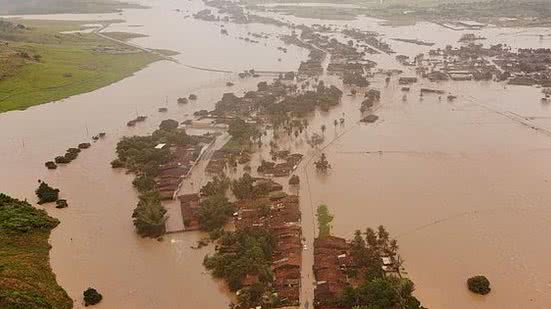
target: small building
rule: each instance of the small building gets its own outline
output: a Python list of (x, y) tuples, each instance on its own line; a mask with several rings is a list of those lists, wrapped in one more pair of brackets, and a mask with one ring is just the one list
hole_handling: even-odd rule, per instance
[(154, 148), (160, 150), (165, 148), (167, 144), (165, 143), (161, 143), (157, 144)]

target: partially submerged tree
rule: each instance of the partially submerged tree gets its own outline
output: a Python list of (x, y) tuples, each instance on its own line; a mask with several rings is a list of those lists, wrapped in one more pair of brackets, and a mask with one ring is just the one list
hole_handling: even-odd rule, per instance
[(205, 199), (201, 202), (198, 215), (200, 224), (202, 229), (206, 231), (212, 231), (223, 227), (232, 215), (234, 211), (234, 207), (228, 200), (225, 196), (218, 194), (217, 195), (211, 196)]
[(85, 304), (85, 306), (93, 305), (97, 304), (101, 301), (103, 297), (96, 289), (92, 288), (87, 288), (83, 293)]
[(323, 153), (322, 153), (320, 158), (318, 161), (314, 162), (315, 165), (317, 170), (320, 171), (324, 172), (331, 168), (331, 166), (328, 161), (325, 154)]
[(224, 176), (220, 177), (216, 176), (199, 190), (202, 196), (204, 196), (225, 195), (226, 192), (230, 185), (230, 179)]
[(178, 121), (171, 119), (166, 119), (161, 122), (159, 126), (159, 129), (167, 131), (169, 131), (177, 129), (179, 125)]
[(318, 237), (320, 238), (324, 238), (330, 236), (331, 232), (331, 222), (333, 221), (334, 217), (329, 213), (328, 206), (324, 204), (322, 204), (318, 207), (316, 217), (317, 217), (319, 232)]
[(103, 296), (95, 289), (91, 288), (87, 288), (82, 294), (84, 295), (84, 305), (87, 306), (94, 305), (100, 302), (103, 298)]
[(162, 236), (166, 232), (166, 228), (165, 224), (168, 218), (166, 214), (167, 210), (161, 205), (159, 194), (155, 192), (150, 192), (142, 195), (139, 202), (132, 215), (133, 222), (139, 235), (143, 237), (149, 237), (154, 238)]
[(477, 276), (472, 277), (467, 280), (467, 284), (468, 288), (471, 292), (479, 294), (484, 295), (488, 294), (491, 290), (490, 286), (490, 282), (485, 276), (481, 275), (477, 275)]
[(245, 173), (242, 177), (238, 179), (233, 181), (231, 186), (233, 194), (239, 199), (244, 199), (253, 198), (254, 196), (254, 178), (252, 177), (247, 173)]
[(58, 200), (59, 196), (59, 189), (50, 187), (46, 182), (40, 181), (40, 185), (39, 186), (35, 191), (36, 194), (39, 199), (38, 204), (42, 204), (46, 203), (55, 202)]
[(289, 184), (292, 185), (297, 185), (300, 183), (300, 179), (299, 176), (295, 175), (293, 175), (289, 180)]

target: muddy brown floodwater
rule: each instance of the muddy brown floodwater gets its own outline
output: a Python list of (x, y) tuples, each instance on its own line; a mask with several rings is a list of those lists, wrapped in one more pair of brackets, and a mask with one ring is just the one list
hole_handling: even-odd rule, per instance
[[(384, 224), (399, 241), (406, 268), (417, 287), (416, 295), (429, 308), (551, 308), (551, 243), (547, 238), (551, 233), (551, 166), (548, 162), (551, 150), (551, 110), (540, 102), (540, 90), (532, 87), (505, 87), (501, 84), (477, 82), (441, 83), (430, 87), (448, 90), (459, 97), (452, 103), (427, 94), (422, 100), (417, 96), (422, 83), (413, 86), (405, 102), (395, 79), (386, 86), (382, 76), (377, 76), (372, 87), (382, 90), (381, 104), (376, 111), (381, 120), (369, 125), (358, 125), (361, 97), (345, 96), (341, 105), (328, 113), (315, 113), (310, 122), (310, 134), (323, 124), (327, 126), (325, 151), (333, 168), (327, 176), (318, 175), (309, 160), (319, 154), (301, 139), (290, 142), (289, 147), (308, 154), (299, 169), (302, 182), (300, 191), (304, 233), (309, 251), (315, 232), (313, 209), (320, 203), (327, 203), (335, 215), (334, 233), (348, 238), (357, 230)], [(90, 285), (103, 292), (105, 299), (97, 308), (227, 308), (229, 296), (221, 283), (214, 280), (202, 269), (202, 259), (214, 248), (190, 249), (202, 235), (197, 233), (169, 234), (161, 242), (139, 238), (134, 232), (130, 216), (138, 197), (131, 184), (132, 176), (110, 168), (116, 143), (121, 136), (152, 132), (161, 120), (170, 117), (181, 121), (198, 109), (211, 109), (227, 88), (225, 82), (231, 80), (237, 84), (230, 90), (238, 93), (255, 87), (259, 79), (239, 80), (233, 75), (192, 69), (180, 64), (163, 61), (151, 65), (127, 79), (96, 91), (21, 111), (0, 114), (0, 191), (33, 201), (37, 179), (44, 179), (61, 190), (71, 207), (61, 210), (46, 208), (62, 222), (51, 234), (51, 263), (59, 282), (81, 308), (81, 292)], [(182, 53), (174, 57), (183, 64), (226, 71), (259, 70), (295, 70), (308, 51), (291, 47), (286, 55), (275, 48), (282, 45), (274, 36), (255, 45), (235, 38), (249, 32), (288, 33), (288, 29), (262, 25), (226, 25), (230, 36), (221, 36), (219, 25), (183, 17), (204, 7), (197, 1), (140, 1), (152, 8), (144, 10), (126, 10), (122, 14), (33, 16), (27, 18), (103, 20), (123, 18), (126, 22), (109, 27), (108, 31), (131, 31), (150, 35), (132, 41), (144, 47), (170, 49)], [(360, 18), (346, 24), (383, 33), (388, 38), (422, 39), (429, 32), (437, 47), (456, 42), (462, 33), (424, 22), (412, 27), (381, 27), (374, 19)], [(549, 35), (542, 41), (536, 34), (549, 33), (549, 29), (508, 29), (488, 28), (476, 33), (488, 38), (489, 43), (505, 42), (513, 46), (550, 47)], [(43, 163), (102, 130), (108, 136), (82, 153), (76, 161), (55, 171), (45, 170)], [(484, 298), (470, 294), (465, 287), (465, 278), (480, 273), (487, 275), (492, 283), (492, 293)], [(416, 45), (387, 40), (399, 53), (414, 55), (427, 49)], [(311, 293), (311, 250), (304, 260), (304, 293)], [(390, 55), (377, 55), (373, 57), (383, 68), (401, 68)], [(148, 115), (148, 121), (130, 129), (124, 126), (136, 113)], [(177, 107), (176, 97), (198, 94), (198, 102)], [(169, 113), (156, 113), (168, 95)], [(315, 19), (284, 18), (300, 23), (323, 23)], [(334, 127), (332, 121), (345, 115), (345, 125)], [(311, 299), (311, 295), (302, 295), (303, 300)]]

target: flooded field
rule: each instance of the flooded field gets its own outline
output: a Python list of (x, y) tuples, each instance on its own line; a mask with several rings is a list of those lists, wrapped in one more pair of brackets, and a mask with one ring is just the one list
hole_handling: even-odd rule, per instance
[[(326, 124), (326, 145), (323, 149), (333, 167), (328, 175), (318, 175), (310, 159), (319, 154), (304, 143), (294, 142), (288, 146), (308, 153), (299, 170), (303, 183), (300, 190), (304, 235), (310, 248), (315, 231), (313, 209), (321, 203), (327, 203), (335, 216), (334, 233), (350, 238), (355, 230), (382, 224), (398, 239), (408, 274), (416, 284), (416, 295), (428, 308), (551, 308), (551, 245), (545, 237), (551, 234), (550, 189), (551, 165), (545, 163), (551, 153), (551, 107), (540, 103), (540, 89), (486, 82), (446, 82), (435, 84), (424, 81), (413, 86), (405, 99), (395, 77), (386, 85), (383, 75), (376, 75), (371, 87), (382, 90), (381, 102), (376, 113), (381, 119), (375, 124), (359, 124), (362, 96), (345, 96), (339, 106), (327, 113), (317, 113), (309, 120), (312, 132)], [(103, 292), (105, 300), (98, 308), (226, 308), (231, 298), (222, 284), (212, 279), (201, 265), (204, 255), (214, 250), (212, 246), (197, 250), (189, 249), (202, 236), (198, 233), (168, 234), (162, 242), (141, 239), (134, 232), (131, 215), (137, 201), (137, 195), (131, 184), (133, 176), (110, 168), (116, 143), (121, 136), (150, 133), (165, 118), (183, 121), (199, 109), (211, 109), (224, 92), (240, 93), (255, 88), (260, 79), (238, 80), (236, 74), (211, 72), (190, 67), (237, 72), (252, 68), (269, 71), (294, 71), (309, 52), (290, 45), (287, 54), (275, 49), (283, 45), (274, 35), (255, 45), (238, 39), (250, 32), (289, 33), (289, 29), (260, 24), (248, 25), (224, 24), (230, 36), (220, 35), (220, 25), (184, 17), (205, 7), (201, 1), (182, 2), (164, 1), (141, 1), (152, 8), (145, 10), (126, 10), (122, 14), (34, 16), (30, 18), (103, 20), (124, 19), (124, 23), (111, 25), (106, 31), (128, 31), (150, 35), (131, 41), (143, 47), (169, 49), (181, 53), (175, 57), (181, 64), (164, 61), (155, 63), (127, 79), (96, 91), (28, 109), (0, 114), (0, 149), (0, 191), (33, 201), (37, 180), (43, 179), (59, 188), (71, 206), (63, 210), (48, 208), (50, 214), (60, 219), (61, 223), (51, 234), (51, 264), (59, 282), (79, 308), (82, 291), (90, 285)], [(359, 18), (355, 21), (334, 22), (380, 32), (398, 53), (414, 56), (430, 47), (389, 40), (394, 37), (432, 41), (436, 48), (456, 43), (462, 33), (427, 22), (408, 27), (382, 27), (372, 18)], [(551, 47), (550, 29), (502, 29), (489, 27), (476, 33), (487, 38), (483, 44), (505, 43), (515, 47)], [(107, 132), (107, 139), (96, 142), (69, 165), (50, 172), (44, 168), (44, 162), (101, 131)], [(480, 273), (486, 274), (492, 282), (492, 293), (485, 297), (473, 296), (465, 287), (465, 278)], [(459, 96), (453, 103), (432, 94), (419, 98), (419, 89), (424, 86), (445, 90)], [(394, 59), (394, 55), (373, 55), (381, 68), (403, 68)], [(138, 113), (148, 115), (148, 121), (130, 129), (124, 125)], [(178, 107), (176, 97), (198, 94), (197, 102)], [(309, 291), (311, 260), (305, 257), (304, 293)], [(284, 16), (292, 22), (313, 24), (321, 21)], [(168, 100), (168, 113), (160, 114), (156, 110)], [(333, 119), (346, 118), (344, 126), (333, 126)], [(236, 83), (231, 89), (225, 86), (228, 80)]]

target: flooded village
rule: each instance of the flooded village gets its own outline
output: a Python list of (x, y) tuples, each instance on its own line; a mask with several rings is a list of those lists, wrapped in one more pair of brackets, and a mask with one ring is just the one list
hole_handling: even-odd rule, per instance
[[(91, 286), (104, 295), (98, 308), (322, 308), (546, 308), (551, 305), (550, 270), (546, 259), (551, 249), (544, 240), (548, 232), (551, 165), (545, 164), (551, 148), (551, 30), (544, 27), (505, 27), (485, 21), (454, 20), (420, 21), (413, 25), (386, 25), (383, 20), (361, 15), (349, 20), (317, 19), (254, 4), (250, 1), (196, 0), (183, 3), (141, 0), (148, 8), (125, 9), (120, 13), (26, 16), (21, 20), (51, 18), (96, 20), (121, 18), (126, 21), (108, 26), (112, 30), (144, 33), (130, 43), (148, 49), (175, 50), (172, 60), (154, 63), (124, 80), (98, 90), (25, 110), (0, 114), (0, 133), (7, 146), (0, 148), (7, 177), (0, 177), (1, 190), (34, 204), (37, 178), (57, 189), (62, 206), (37, 205), (61, 222), (50, 236), (52, 269), (76, 308), (83, 307), (82, 291)], [(478, 276), (487, 278), (490, 290), (470, 286)]]

